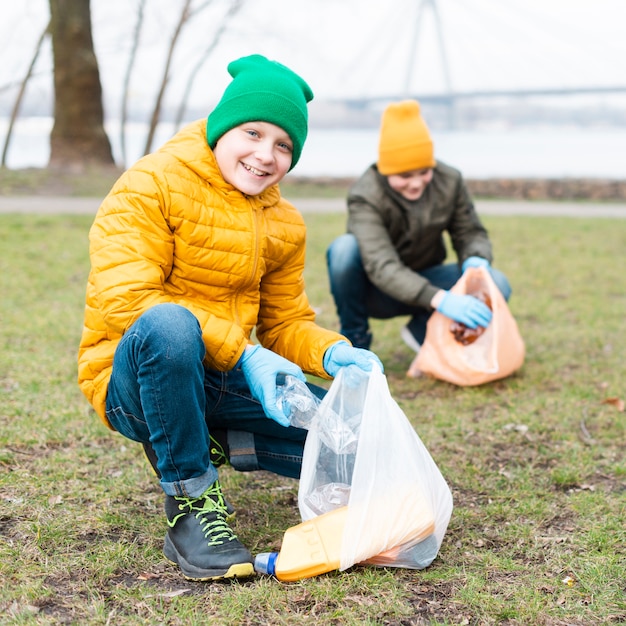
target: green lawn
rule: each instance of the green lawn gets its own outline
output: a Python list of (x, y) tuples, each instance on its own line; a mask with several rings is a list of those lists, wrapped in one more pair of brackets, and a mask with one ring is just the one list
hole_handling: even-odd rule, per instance
[[(509, 379), (476, 388), (460, 388), (433, 380), (404, 377), (412, 355), (398, 337), (405, 319), (374, 323), (374, 349), (383, 360), (392, 393), (418, 432), (452, 489), (455, 507), (439, 556), (429, 568), (419, 571), (357, 567), (288, 585), (263, 576), (241, 583), (189, 583), (160, 553), (165, 530), (161, 490), (137, 446), (103, 427), (76, 386), (76, 360), (88, 266), (87, 239), (90, 217), (0, 215), (0, 580), (0, 622), (8, 624), (268, 624), (367, 624), (408, 625), (437, 624), (577, 625), (626, 623), (625, 414), (618, 401), (626, 399), (626, 280), (625, 276), (626, 224), (625, 220), (485, 217), (494, 245), (497, 265), (508, 274), (514, 290), (510, 305), (527, 345), (524, 368)], [(237, 509), (236, 532), (254, 553), (279, 548), (283, 530), (298, 522), (297, 482), (263, 473), (239, 474), (228, 468), (220, 472), (225, 492)], [(329, 292), (324, 259), (325, 246), (345, 228), (345, 215), (305, 215), (309, 227), (306, 277), (308, 293), (322, 325), (338, 328)]]

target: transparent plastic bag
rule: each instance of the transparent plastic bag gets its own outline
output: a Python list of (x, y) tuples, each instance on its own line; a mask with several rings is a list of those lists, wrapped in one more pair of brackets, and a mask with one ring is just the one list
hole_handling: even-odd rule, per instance
[[(329, 409), (325, 411), (324, 419), (317, 422), (318, 435), (330, 452), (341, 455), (355, 452), (358, 439), (358, 432), (360, 425), (360, 406), (349, 406), (359, 402), (359, 398), (351, 398), (349, 403), (341, 407), (341, 415)], [(277, 405), (289, 418), (291, 426), (308, 430), (317, 415), (321, 401), (311, 391), (305, 383), (290, 375), (286, 375), (277, 379)]]
[[(358, 563), (420, 569), (429, 565), (438, 553), (452, 512), (452, 496), (448, 486), (433, 460), (403, 412), (391, 396), (385, 377), (377, 366), (368, 374), (353, 365), (341, 369), (320, 405), (307, 435), (300, 480), (298, 501), (302, 520), (306, 521), (347, 504), (347, 517), (341, 545), (341, 570)], [(329, 432), (342, 434), (329, 442)]]

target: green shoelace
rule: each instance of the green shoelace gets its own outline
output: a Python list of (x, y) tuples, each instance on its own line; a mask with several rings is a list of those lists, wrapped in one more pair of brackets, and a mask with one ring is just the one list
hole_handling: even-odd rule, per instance
[[(200, 522), (203, 531), (209, 545), (220, 545), (228, 541), (237, 540), (236, 536), (228, 525), (226, 520), (227, 512), (226, 507), (219, 483), (216, 481), (198, 498), (175, 497), (181, 513), (175, 516), (172, 520), (168, 520), (168, 525), (173, 528), (179, 519), (185, 515), (193, 513)], [(215, 518), (209, 518), (207, 514), (215, 514)]]

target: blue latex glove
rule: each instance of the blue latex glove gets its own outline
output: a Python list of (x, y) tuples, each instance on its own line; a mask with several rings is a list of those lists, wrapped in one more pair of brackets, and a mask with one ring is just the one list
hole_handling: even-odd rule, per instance
[(367, 372), (371, 371), (373, 364), (376, 363), (384, 373), (384, 370), (382, 363), (377, 355), (368, 350), (360, 348), (354, 348), (344, 341), (340, 341), (327, 349), (323, 361), (323, 365), (325, 370), (331, 377), (335, 377), (342, 366), (355, 365), (362, 370)]
[(465, 272), (468, 268), (473, 267), (486, 267), (488, 270), (490, 266), (489, 260), (476, 256), (470, 256), (463, 262), (462, 267), (462, 272)]
[(492, 316), (492, 312), (488, 306), (473, 296), (454, 294), (448, 291), (443, 298), (437, 309), (442, 314), (473, 329), (478, 326), (487, 327), (491, 320)]
[(289, 419), (282, 409), (277, 406), (277, 374), (282, 373), (293, 376), (299, 380), (306, 382), (306, 378), (300, 367), (290, 361), (259, 345), (245, 349), (239, 363), (254, 398), (260, 402), (266, 415), (281, 425), (286, 426), (290, 425)]

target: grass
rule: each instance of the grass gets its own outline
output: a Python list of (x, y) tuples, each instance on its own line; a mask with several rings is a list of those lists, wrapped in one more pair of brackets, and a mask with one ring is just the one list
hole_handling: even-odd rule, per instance
[[(0, 537), (0, 622), (8, 624), (104, 624), (230, 625), (335, 624), (404, 625), (439, 624), (576, 625), (625, 623), (625, 413), (607, 399), (624, 399), (626, 282), (623, 272), (626, 230), (621, 220), (485, 217), (494, 243), (497, 265), (507, 273), (515, 290), (510, 304), (528, 348), (524, 368), (510, 378), (477, 388), (461, 388), (433, 380), (404, 377), (412, 355), (398, 337), (404, 319), (373, 323), (374, 349), (384, 362), (392, 393), (411, 421), (451, 486), (456, 505), (438, 557), (428, 569), (419, 571), (357, 567), (288, 585), (262, 576), (243, 583), (189, 583), (162, 557), (161, 548), (165, 528), (160, 490), (138, 446), (103, 427), (76, 387), (76, 359), (88, 267), (87, 232), (92, 218), (85, 216), (0, 215)], [(298, 522), (297, 482), (264, 473), (239, 474), (228, 468), (220, 472), (225, 491), (237, 509), (236, 532), (254, 553), (279, 548), (283, 530)], [(322, 326), (338, 327), (327, 281), (323, 254), (330, 240), (344, 230), (345, 216), (307, 214), (309, 241), (306, 277), (308, 292)]]

